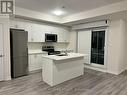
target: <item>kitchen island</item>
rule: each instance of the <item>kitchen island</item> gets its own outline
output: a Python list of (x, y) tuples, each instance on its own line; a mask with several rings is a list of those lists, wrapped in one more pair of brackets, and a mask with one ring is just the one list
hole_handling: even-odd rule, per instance
[(84, 54), (74, 53), (69, 53), (66, 55), (44, 55), (42, 56), (43, 60), (43, 69), (42, 73), (43, 81), (50, 85), (50, 86), (54, 86), (58, 84), (62, 83), (68, 80), (75, 78), (84, 74), (84, 56), (85, 56)]

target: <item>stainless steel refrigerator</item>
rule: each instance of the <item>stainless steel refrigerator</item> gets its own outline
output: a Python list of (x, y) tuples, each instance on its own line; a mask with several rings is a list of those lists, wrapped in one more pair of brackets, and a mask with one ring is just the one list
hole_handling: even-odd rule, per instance
[(14, 78), (15, 78), (29, 74), (28, 73), (28, 48), (27, 44), (28, 40), (28, 34), (25, 30), (15, 29), (10, 29), (10, 42), (11, 40), (10, 44), (11, 48), (10, 46), (11, 50), (11, 77)]

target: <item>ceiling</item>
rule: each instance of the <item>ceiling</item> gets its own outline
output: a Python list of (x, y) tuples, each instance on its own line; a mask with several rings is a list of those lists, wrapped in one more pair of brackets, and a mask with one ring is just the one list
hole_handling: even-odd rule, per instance
[[(66, 16), (77, 13), (84, 11), (86, 11), (96, 8), (104, 6), (110, 4), (122, 1), (124, 0), (15, 0), (16, 2), (16, 6), (19, 7), (28, 9), (40, 12), (45, 13), (52, 15), (53, 15), (52, 12), (57, 9), (60, 9), (66, 12), (65, 13), (63, 16)], [(66, 8), (61, 8), (64, 6)]]

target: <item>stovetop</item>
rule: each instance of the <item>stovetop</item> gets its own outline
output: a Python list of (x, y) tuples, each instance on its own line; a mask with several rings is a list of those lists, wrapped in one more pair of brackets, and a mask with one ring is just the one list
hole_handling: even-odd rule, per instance
[(42, 51), (44, 51), (48, 52), (48, 55), (53, 55), (60, 54), (60, 51), (56, 51), (54, 50), (54, 46), (43, 46), (42, 49)]

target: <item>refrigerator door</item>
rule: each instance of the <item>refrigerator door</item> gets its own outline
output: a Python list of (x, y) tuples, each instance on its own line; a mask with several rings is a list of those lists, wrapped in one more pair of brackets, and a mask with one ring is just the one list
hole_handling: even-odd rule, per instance
[(27, 42), (28, 34), (27, 32), (23, 30), (12, 29), (10, 30), (11, 46), (11, 74), (12, 78), (21, 77), (19, 76), (27, 75), (28, 71), (28, 51)]
[(15, 58), (21, 56), (27, 56), (28, 54), (28, 48), (27, 44), (28, 40), (28, 33), (27, 32), (23, 30), (11, 29), (11, 44), (12, 48), (11, 49), (12, 53), (12, 57)]
[(12, 69), (12, 73), (11, 74), (12, 78), (15, 78), (29, 74), (28, 73), (28, 59), (25, 55), (24, 57), (18, 57), (13, 59)]

